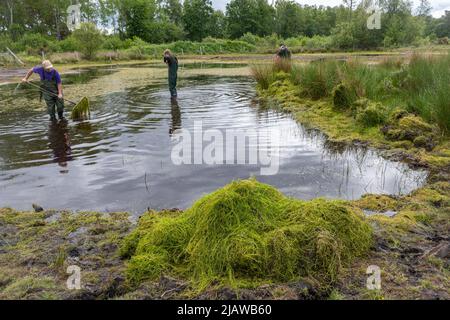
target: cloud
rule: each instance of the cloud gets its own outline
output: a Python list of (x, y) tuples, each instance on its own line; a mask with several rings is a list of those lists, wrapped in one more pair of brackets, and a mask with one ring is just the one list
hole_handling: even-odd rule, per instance
[[(450, 10), (450, 0), (431, 0), (430, 2), (433, 8), (432, 13), (434, 17), (439, 17), (445, 14), (445, 10)], [(334, 6), (338, 6), (344, 2), (341, 0), (294, 0), (301, 4), (315, 5)], [(226, 5), (230, 0), (212, 0), (214, 8), (219, 9), (225, 11)], [(416, 6), (421, 2), (418, 0), (414, 0), (414, 5)]]

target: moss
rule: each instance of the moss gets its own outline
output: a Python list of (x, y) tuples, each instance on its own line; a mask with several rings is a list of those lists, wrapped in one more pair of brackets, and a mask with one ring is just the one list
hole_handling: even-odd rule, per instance
[(406, 114), (403, 110), (399, 109), (390, 115), (389, 125), (385, 126), (382, 131), (386, 138), (386, 139), (397, 142), (398, 141), (411, 141), (416, 148), (424, 148), (430, 152), (436, 146), (439, 139), (439, 129), (435, 126), (428, 124), (420, 117), (410, 114)]
[(391, 145), (392, 145), (393, 148), (406, 149), (406, 150), (410, 149), (414, 147), (414, 144), (410, 141), (405, 140), (402, 140), (398, 141), (393, 141)]
[(389, 116), (389, 119), (391, 123), (396, 124), (402, 118), (408, 115), (408, 111), (402, 108), (394, 108), (391, 112)]
[(354, 92), (350, 87), (343, 83), (341, 83), (334, 88), (332, 92), (333, 104), (336, 110), (345, 110), (350, 108), (357, 98), (355, 93)]
[(398, 122), (398, 128), (404, 132), (405, 137), (412, 141), (415, 137), (426, 135), (431, 133), (437, 130), (437, 129), (420, 118), (420, 117), (412, 115), (408, 115), (401, 118)]
[(416, 201), (425, 202), (430, 204), (434, 206), (435, 207), (445, 207), (450, 206), (450, 197), (446, 194), (430, 188), (422, 188), (412, 192), (411, 197)]
[(387, 195), (382, 195), (366, 194), (359, 200), (355, 201), (355, 205), (360, 208), (377, 212), (384, 212), (390, 210), (396, 211), (399, 207), (399, 201), (392, 197)]
[[(38, 213), (32, 212), (19, 212), (9, 209), (0, 209), (0, 227), (7, 232), (2, 236), (9, 245), (1, 247), (0, 266), (0, 296), (4, 298), (37, 299), (70, 299), (85, 294), (89, 297), (108, 296), (111, 289), (103, 285), (111, 277), (117, 277), (125, 267), (117, 255), (117, 244), (129, 232), (130, 222), (127, 214), (123, 213), (104, 214), (96, 212), (86, 212), (78, 213), (47, 211)], [(80, 265), (83, 271), (83, 277), (93, 272), (100, 280), (93, 284), (89, 284), (83, 292), (68, 290), (64, 284), (67, 278), (66, 267), (70, 264)], [(3, 277), (4, 270), (8, 270), (9, 276)], [(108, 230), (100, 233), (99, 230)]]
[(423, 136), (419, 136), (414, 139), (413, 143), (415, 147), (422, 148), (422, 147), (425, 148), (431, 143), (432, 143), (432, 139), (429, 137)]
[(362, 296), (363, 299), (372, 300), (384, 300), (385, 298), (382, 291), (380, 290), (370, 290), (366, 289)]
[(23, 278), (11, 283), (0, 293), (0, 297), (11, 299), (56, 299), (56, 297), (53, 292), (54, 292), (57, 286), (54, 279), (47, 277), (39, 278), (31, 276), (27, 276)]
[(337, 290), (333, 290), (330, 294), (328, 298), (328, 300), (344, 300), (345, 297), (338, 291)]
[(377, 104), (371, 103), (365, 109), (361, 109), (361, 110), (357, 112), (356, 119), (358, 122), (367, 127), (370, 127), (382, 124), (386, 121), (387, 117), (386, 114), (387, 112), (383, 105), (378, 103)]
[(361, 98), (357, 100), (352, 104), (352, 114), (355, 118), (357, 114), (364, 110), (368, 107), (370, 102), (368, 99), (364, 98)]
[(133, 234), (124, 241), (124, 247), (129, 248), (137, 244), (128, 266), (128, 277), (131, 281), (138, 282), (144, 279), (155, 279), (164, 271), (183, 275), (189, 278), (198, 286), (204, 286), (215, 280), (233, 285), (246, 279), (294, 281), (300, 277), (310, 277), (316, 279), (325, 287), (334, 282), (342, 267), (356, 257), (366, 253), (371, 244), (372, 236), (371, 230), (361, 214), (352, 209), (346, 202), (336, 201), (317, 200), (306, 202), (287, 198), (275, 189), (252, 179), (234, 182), (199, 200), (188, 210), (176, 216), (168, 217), (157, 215), (149, 224), (147, 219), (142, 220), (143, 225), (138, 226), (139, 234)]

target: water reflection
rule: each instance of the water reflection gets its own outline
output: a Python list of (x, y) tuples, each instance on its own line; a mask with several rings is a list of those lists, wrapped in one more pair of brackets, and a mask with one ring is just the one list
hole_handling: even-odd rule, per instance
[(70, 138), (68, 129), (67, 125), (67, 121), (60, 121), (58, 122), (54, 121), (49, 123), (49, 128), (48, 133), (49, 147), (53, 152), (53, 161), (57, 163), (60, 167), (65, 168), (60, 170), (61, 173), (68, 173), (68, 161), (72, 161)]
[[(234, 180), (256, 176), (258, 180), (273, 185), (289, 196), (305, 199), (321, 196), (335, 198), (355, 199), (366, 193), (382, 193), (399, 194), (406, 193), (422, 185), (426, 178), (426, 172), (411, 170), (404, 164), (383, 159), (370, 149), (331, 143), (320, 132), (304, 128), (286, 114), (261, 108), (255, 100), (255, 84), (245, 78), (203, 77), (184, 79), (180, 88), (178, 101), (171, 101), (166, 86), (148, 85), (97, 97), (92, 104), (90, 120), (79, 123), (48, 124), (46, 115), (41, 112), (9, 112), (0, 116), (0, 206), (9, 206), (28, 210), (31, 203), (36, 202), (46, 208), (51, 208), (110, 211), (123, 210), (140, 213), (149, 208), (188, 207), (198, 198)], [(280, 171), (274, 176), (260, 176), (260, 165), (175, 165), (171, 159), (174, 133), (181, 128), (192, 131), (195, 122), (201, 120), (205, 130), (247, 129), (276, 131), (280, 138), (279, 147)], [(53, 195), (61, 189), (72, 190), (58, 197)], [(9, 98), (6, 91), (0, 94), (0, 99)]]
[(171, 98), (171, 126), (169, 130), (169, 134), (172, 135), (176, 130), (181, 129), (182, 125), (181, 116), (181, 110), (177, 99)]

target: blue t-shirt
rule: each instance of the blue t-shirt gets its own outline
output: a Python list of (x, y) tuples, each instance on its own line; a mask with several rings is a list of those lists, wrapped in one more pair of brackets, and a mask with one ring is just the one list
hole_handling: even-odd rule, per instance
[(62, 83), (60, 75), (55, 69), (51, 69), (49, 72), (45, 71), (43, 67), (38, 66), (34, 68), (33, 67), (33, 72), (40, 75), (41, 80), (52, 80), (52, 77), (58, 85)]

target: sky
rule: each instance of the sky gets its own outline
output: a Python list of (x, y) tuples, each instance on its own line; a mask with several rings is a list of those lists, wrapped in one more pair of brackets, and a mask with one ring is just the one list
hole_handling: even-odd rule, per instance
[[(434, 17), (440, 17), (445, 14), (445, 10), (450, 10), (450, 0), (430, 0), (430, 2), (433, 7), (432, 13)], [(294, 0), (300, 4), (317, 5), (334, 6), (342, 4), (344, 2), (341, 0)], [(212, 0), (213, 6), (217, 9), (225, 10), (225, 7), (229, 0)], [(420, 0), (413, 0), (416, 7), (419, 4)]]

